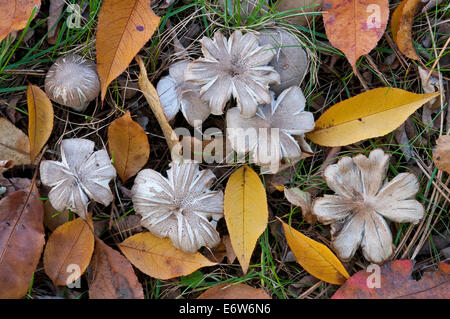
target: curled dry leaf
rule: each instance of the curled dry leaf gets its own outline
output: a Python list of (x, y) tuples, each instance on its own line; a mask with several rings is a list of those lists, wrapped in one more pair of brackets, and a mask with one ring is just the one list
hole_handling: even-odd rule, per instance
[(323, 17), (325, 29), (328, 38), (332, 45), (342, 51), (343, 51), (354, 71), (356, 71), (356, 62), (361, 56), (369, 53), (376, 45), (384, 33), (388, 22), (389, 14), (388, 0), (377, 0), (369, 1), (351, 0), (343, 2), (340, 0), (323, 0)]
[(257, 37), (249, 32), (243, 35), (241, 31), (235, 31), (227, 40), (220, 31), (216, 31), (212, 39), (203, 36), (202, 45), (203, 57), (190, 63), (185, 73), (185, 80), (201, 85), (200, 95), (204, 100), (209, 102), (211, 113), (215, 115), (221, 115), (228, 100), (233, 96), (236, 100), (241, 116), (248, 119), (255, 115), (259, 104), (270, 103), (272, 99), (268, 87), (270, 83), (280, 83), (280, 77), (273, 67), (267, 65), (272, 59), (275, 53), (269, 49), (271, 45), (259, 46)]
[(100, 86), (99, 77), (97, 73), (95, 63), (80, 56), (75, 54), (69, 54), (69, 55), (59, 58), (50, 68), (46, 75), (45, 82), (45, 92), (52, 101), (70, 107), (79, 112), (83, 112), (89, 103), (97, 97), (100, 91)]
[(314, 224), (316, 220), (315, 216), (312, 213), (312, 206), (311, 193), (305, 192), (298, 188), (284, 188), (284, 194), (287, 200), (292, 204), (296, 206), (301, 207), (302, 214), (304, 219), (310, 224)]
[(135, 175), (147, 162), (150, 154), (150, 147), (146, 133), (138, 123), (132, 120), (129, 110), (124, 115), (110, 124), (108, 128), (108, 139), (109, 151), (114, 161), (114, 166), (122, 181), (125, 182), (131, 177)]
[(42, 161), (40, 167), (41, 180), (43, 184), (52, 188), (48, 195), (50, 201), (53, 207), (59, 211), (63, 211), (68, 208), (75, 212), (81, 217), (85, 219), (87, 215), (87, 207), (89, 198), (106, 206), (112, 202), (113, 195), (109, 187), (110, 180), (116, 176), (116, 172), (106, 151), (102, 150), (94, 152), (94, 142), (84, 139), (64, 139), (61, 144), (61, 162), (46, 160)]
[(99, 15), (96, 39), (97, 61), (101, 85), (101, 100), (103, 101), (106, 95), (106, 90), (109, 84), (127, 68), (129, 64), (138, 52), (151, 37), (158, 26), (160, 18), (153, 13), (150, 6), (150, 0), (131, 0), (127, 1), (119, 0), (107, 0), (102, 3)]
[(366, 139), (385, 135), (398, 127), (412, 114), (422, 105), (440, 94), (440, 92), (425, 94), (417, 94), (395, 88), (385, 87), (373, 89), (357, 95), (349, 99), (339, 102), (324, 112), (316, 122), (315, 130), (306, 134), (306, 137), (315, 143), (324, 146), (342, 146), (351, 144)]
[(334, 284), (342, 284), (350, 277), (346, 270), (337, 257), (333, 254), (329, 248), (322, 244), (311, 239), (282, 222), (285, 236), (288, 244), (294, 254), (297, 261), (302, 267), (312, 275), (321, 280)]
[(361, 154), (352, 158), (348, 157), (341, 158), (337, 164), (330, 165), (325, 169), (324, 176), (327, 184), (336, 194), (315, 199), (313, 206), (313, 212), (317, 217), (318, 221), (327, 224), (331, 224), (332, 245), (340, 259), (347, 261), (352, 258), (359, 246), (361, 246), (364, 257), (372, 263), (380, 264), (389, 259), (393, 253), (392, 234), (385, 218), (398, 223), (410, 222), (416, 224), (424, 217), (424, 207), (414, 198), (419, 189), (418, 179), (412, 173), (402, 173), (398, 175), (389, 182), (386, 179), (390, 156), (380, 149), (372, 150), (368, 158)]
[(272, 299), (263, 289), (259, 289), (240, 283), (236, 284), (223, 284), (217, 285), (207, 290), (200, 295), (197, 299)]
[(30, 157), (32, 163), (39, 154), (42, 148), (46, 143), (53, 129), (53, 107), (47, 95), (38, 87), (30, 84), (27, 90), (28, 116), (29, 116), (28, 133), (30, 144)]
[(144, 299), (143, 289), (129, 261), (118, 252), (107, 245), (101, 240), (96, 237), (95, 245), (95, 249), (91, 264), (93, 276), (92, 280), (89, 284), (89, 295), (90, 299)]
[[(0, 10), (1, 14), (0, 25), (0, 41), (2, 41), (8, 34), (12, 32), (21, 30), (26, 27), (28, 21), (33, 19), (37, 15), (39, 8), (41, 4), (41, 0), (9, 0), (0, 2)], [(32, 18), (31, 16), (34, 11), (34, 15)]]
[(191, 126), (197, 127), (210, 115), (210, 109), (207, 103), (200, 98), (200, 87), (190, 82), (186, 82), (184, 77), (189, 61), (181, 61), (171, 65), (169, 69), (169, 75), (162, 77), (156, 87), (165, 115), (170, 122), (176, 115), (181, 108), (181, 110), (185, 118)]
[[(433, 272), (425, 272), (420, 280), (416, 280), (411, 276), (413, 268), (414, 261), (410, 260), (396, 260), (389, 263), (382, 265), (380, 271), (374, 270), (370, 271), (362, 270), (355, 274), (341, 287), (337, 291), (332, 297), (332, 299), (447, 299), (450, 294), (450, 265), (443, 263), (439, 263), (439, 269)], [(380, 276), (376, 279), (375, 274)]]
[(412, 38), (412, 25), (415, 14), (418, 8), (422, 1), (420, 0), (403, 0), (398, 6), (392, 15), (391, 24), (391, 29), (394, 41), (397, 45), (399, 49), (403, 54), (412, 59), (417, 60), (421, 60), (417, 54), (413, 45)]
[(30, 164), (30, 143), (28, 138), (22, 131), (17, 128), (10, 122), (5, 118), (0, 118), (0, 160), (12, 161), (12, 165), (19, 165)]
[(50, 236), (45, 248), (43, 261), (45, 272), (53, 282), (55, 286), (64, 286), (72, 283), (80, 277), (84, 273), (90, 262), (94, 249), (94, 245), (95, 241), (93, 231), (94, 229), (92, 219), (86, 220), (78, 218), (58, 227)]
[(260, 46), (269, 45), (275, 54), (269, 65), (273, 66), (276, 72), (280, 73), (280, 84), (272, 84), (271, 89), (277, 95), (292, 86), (299, 86), (308, 69), (308, 57), (304, 49), (302, 44), (295, 35), (281, 28), (270, 28), (259, 31), (258, 38)]
[(146, 169), (139, 172), (132, 189), (132, 200), (136, 212), (142, 216), (140, 224), (148, 229), (157, 236), (162, 238), (169, 237), (174, 246), (186, 252), (193, 253), (203, 246), (211, 248), (217, 246), (220, 242), (220, 237), (216, 229), (216, 223), (223, 215), (223, 193), (219, 191), (211, 191), (210, 187), (216, 178), (211, 170), (200, 171), (198, 163), (190, 162), (181, 163), (171, 162), (166, 178), (159, 173), (151, 169)]
[(302, 149), (299, 144), (291, 135), (297, 135), (301, 137), (305, 133), (314, 129), (314, 118), (312, 113), (304, 110), (306, 101), (300, 88), (298, 87), (292, 87), (282, 92), (277, 100), (272, 100), (271, 104), (264, 105), (259, 107), (255, 116), (249, 119), (241, 117), (240, 113), (238, 108), (233, 108), (228, 111), (226, 116), (227, 130), (227, 137), (233, 149), (240, 155), (250, 152), (251, 162), (256, 164), (262, 166), (264, 171), (275, 173), (280, 169), (280, 163), (283, 158), (288, 162), (292, 162), (302, 157)]
[(200, 268), (216, 265), (199, 253), (186, 253), (174, 247), (169, 238), (159, 238), (147, 232), (137, 234), (126, 239), (118, 245), (120, 249), (130, 262), (140, 270), (151, 277), (164, 280), (181, 276), (188, 275)]
[(248, 166), (243, 166), (235, 171), (230, 177), (226, 185), (224, 201), (224, 214), (232, 246), (237, 257), (241, 265), (244, 274), (247, 272), (252, 254), (254, 250), (257, 240), (267, 227), (268, 219), (268, 209), (265, 188), (257, 174)]
[(23, 297), (28, 291), (35, 270), (39, 261), (45, 241), (44, 236), (43, 217), (44, 213), (43, 204), (39, 199), (39, 193), (33, 185), (32, 191), (19, 190), (3, 198), (0, 202), (0, 299), (15, 299)]
[(433, 153), (433, 160), (437, 168), (441, 170), (445, 171), (450, 174), (450, 135), (442, 135), (437, 141), (437, 145), (435, 150)]

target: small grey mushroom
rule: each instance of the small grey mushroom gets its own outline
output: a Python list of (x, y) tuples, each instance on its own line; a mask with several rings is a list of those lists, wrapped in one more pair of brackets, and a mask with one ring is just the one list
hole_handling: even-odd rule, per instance
[(299, 85), (303, 79), (308, 69), (308, 57), (305, 51), (302, 47), (302, 44), (295, 35), (281, 28), (271, 28), (269, 29), (261, 30), (258, 36), (260, 46), (269, 45), (276, 54), (269, 64), (280, 74), (280, 84), (272, 84), (270, 89), (278, 95), (284, 90), (290, 87)]
[(51, 100), (57, 103), (70, 107), (79, 112), (84, 111), (89, 103), (97, 97), (100, 91), (100, 82), (95, 63), (80, 56), (75, 54), (71, 54), (64, 57), (58, 58), (50, 68), (45, 79), (45, 89), (46, 93)]
[(180, 109), (187, 121), (192, 126), (199, 126), (210, 114), (210, 109), (207, 103), (200, 98), (200, 87), (195, 84), (184, 81), (184, 74), (190, 61), (181, 61), (171, 65), (169, 69), (169, 75), (162, 77), (158, 83), (156, 88), (160, 99), (161, 105), (168, 120), (171, 121), (176, 115)]

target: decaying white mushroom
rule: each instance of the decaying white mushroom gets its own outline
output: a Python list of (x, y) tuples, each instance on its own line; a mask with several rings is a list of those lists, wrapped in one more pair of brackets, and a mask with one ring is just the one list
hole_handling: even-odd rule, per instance
[(299, 85), (305, 76), (308, 66), (308, 57), (305, 51), (302, 47), (303, 46), (297, 37), (291, 33), (281, 28), (269, 28), (271, 29), (262, 30), (258, 36), (260, 46), (261, 45), (269, 45), (275, 53), (274, 57), (269, 65), (273, 66), (276, 71), (280, 74), (280, 84), (274, 84), (269, 88), (278, 95), (284, 90), (292, 86)]
[(157, 90), (165, 115), (170, 122), (173, 119), (180, 109), (188, 122), (192, 126), (201, 124), (210, 114), (210, 109), (207, 103), (200, 98), (200, 89), (198, 85), (184, 81), (184, 75), (185, 71), (190, 61), (181, 61), (171, 65), (169, 69), (169, 75), (162, 77), (157, 85)]
[(215, 228), (217, 220), (223, 216), (223, 193), (219, 191), (213, 191), (209, 189), (215, 178), (211, 170), (204, 170), (200, 171), (198, 163), (185, 161), (181, 163), (172, 162), (165, 178), (159, 173), (151, 169), (144, 169), (137, 174), (132, 190), (132, 199), (135, 211), (142, 216), (141, 225), (157, 236), (162, 238), (169, 237), (175, 246), (183, 251), (193, 253), (203, 246), (211, 248), (220, 243), (220, 237)]
[(75, 54), (71, 54), (64, 57), (58, 58), (50, 68), (45, 79), (45, 92), (52, 101), (70, 107), (79, 112), (84, 111), (88, 104), (97, 97), (100, 91), (100, 82), (95, 63), (80, 56)]
[(75, 212), (81, 217), (85, 219), (87, 215), (87, 207), (89, 199), (107, 206), (111, 203), (113, 196), (108, 184), (112, 178), (116, 177), (116, 172), (105, 149), (94, 152), (94, 142), (84, 139), (64, 139), (61, 144), (61, 162), (49, 160), (45, 160), (41, 162), (40, 169), (41, 182), (45, 185), (51, 187), (48, 197), (53, 207), (57, 210), (62, 212), (66, 209), (70, 209)]
[(233, 149), (239, 154), (250, 153), (251, 162), (261, 166), (272, 173), (276, 173), (280, 167), (280, 160), (285, 159), (292, 162), (301, 157), (302, 151), (297, 140), (294, 139), (292, 135), (298, 135), (302, 137), (304, 133), (314, 130), (314, 121), (313, 114), (304, 110), (306, 101), (300, 88), (298, 87), (291, 87), (281, 93), (277, 100), (273, 99), (271, 104), (260, 106), (255, 116), (249, 119), (245, 119), (241, 117), (237, 108), (233, 108), (228, 111), (226, 116), (227, 128), (227, 137)]
[(417, 223), (424, 217), (424, 207), (414, 198), (419, 189), (419, 184), (415, 175), (408, 173), (402, 173), (398, 175), (389, 182), (385, 180), (390, 156), (379, 149), (370, 152), (369, 158), (361, 154), (352, 158), (348, 157), (341, 158), (338, 163), (327, 167), (324, 173), (325, 179), (329, 187), (334, 191), (336, 195), (326, 195), (315, 200), (313, 204), (313, 212), (319, 221), (325, 224), (331, 224), (332, 246), (341, 260), (347, 261), (351, 259), (359, 246), (361, 246), (363, 254), (370, 262), (380, 264), (389, 259), (393, 253), (392, 235), (389, 227), (384, 218), (400, 223), (408, 222)]
[(255, 115), (258, 105), (272, 102), (268, 86), (272, 83), (280, 83), (280, 77), (273, 67), (268, 65), (276, 52), (269, 50), (269, 46), (259, 46), (257, 37), (249, 33), (243, 34), (239, 31), (233, 32), (229, 39), (225, 38), (221, 32), (217, 31), (212, 39), (206, 37), (202, 38), (202, 50), (204, 57), (189, 63), (184, 79), (202, 86), (200, 93), (203, 100), (208, 101), (213, 115), (221, 115), (228, 100), (233, 96), (236, 100), (242, 117), (249, 118)]

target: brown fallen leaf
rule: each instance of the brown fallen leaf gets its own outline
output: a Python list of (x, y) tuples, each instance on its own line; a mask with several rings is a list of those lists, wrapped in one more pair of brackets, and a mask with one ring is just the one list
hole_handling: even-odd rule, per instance
[(91, 218), (84, 220), (81, 218), (77, 218), (58, 227), (49, 237), (44, 253), (44, 266), (45, 272), (53, 282), (55, 286), (64, 286), (70, 284), (75, 281), (84, 273), (90, 262), (94, 248), (94, 244), (93, 223)]
[(339, 0), (324, 0), (323, 5), (324, 12), (322, 14), (326, 33), (329, 40), (333, 46), (344, 52), (354, 71), (356, 71), (356, 62), (361, 56), (369, 53), (375, 46), (384, 33), (389, 17), (389, 9), (387, 0), (360, 1), (356, 0), (343, 1)]
[(32, 163), (39, 154), (42, 148), (46, 143), (53, 129), (53, 121), (54, 113), (52, 103), (45, 93), (39, 87), (29, 84), (27, 91), (28, 114), (29, 118), (28, 129), (28, 133), (30, 144), (30, 159)]
[(0, 160), (0, 174), (1, 174), (7, 170), (13, 167), (14, 166), (13, 161), (9, 160)]
[(437, 168), (441, 170), (445, 171), (450, 174), (450, 135), (442, 135), (437, 141), (437, 146), (434, 152), (433, 153), (433, 160)]
[(57, 36), (59, 29), (57, 23), (63, 11), (66, 1), (67, 0), (50, 0), (49, 14), (47, 22), (47, 32), (48, 30), (47, 38), (47, 42), (52, 45), (56, 44)]
[(450, 265), (443, 263), (439, 263), (439, 269), (434, 272), (426, 272), (421, 279), (417, 281), (411, 277), (414, 262), (411, 260), (396, 260), (381, 266), (379, 274), (376, 269), (369, 272), (362, 270), (358, 272), (348, 279), (344, 285), (337, 290), (331, 299), (447, 299), (450, 295)]
[(41, 2), (40, 0), (9, 0), (7, 1), (1, 1), (0, 4), (1, 19), (0, 20), (0, 42), (10, 33), (16, 31), (22, 30), (27, 24), (34, 10), (34, 18), (38, 13)]
[(417, 60), (421, 60), (417, 54), (413, 45), (412, 38), (412, 25), (414, 16), (418, 8), (421, 3), (421, 0), (403, 0), (398, 6), (392, 15), (391, 22), (391, 29), (394, 41), (397, 45), (400, 51), (406, 56), (412, 59)]
[(118, 246), (122, 252), (133, 265), (146, 274), (155, 278), (164, 280), (187, 275), (202, 267), (211, 266), (217, 264), (210, 261), (199, 253), (186, 253), (179, 249), (175, 248), (169, 238), (159, 238), (148, 232), (143, 232), (127, 238), (121, 243)]
[(96, 238), (95, 250), (91, 264), (92, 265), (93, 279), (89, 285), (89, 295), (90, 299), (144, 299), (143, 289), (137, 278), (131, 265), (125, 257), (118, 252), (107, 245), (101, 240)]
[(14, 165), (21, 165), (30, 164), (30, 145), (28, 137), (20, 130), (5, 118), (0, 118), (0, 160), (8, 160), (12, 161)]
[(210, 288), (200, 295), (197, 299), (272, 299), (263, 289), (259, 289), (240, 283), (235, 284), (221, 284)]
[(99, 14), (96, 40), (97, 58), (97, 66), (101, 84), (101, 100), (103, 101), (106, 95), (106, 90), (109, 84), (126, 69), (134, 57), (150, 38), (158, 26), (160, 18), (153, 13), (150, 6), (150, 0), (104, 0)]
[[(291, 23), (297, 25), (305, 26), (312, 22), (315, 16), (316, 15), (306, 14), (310, 12), (319, 12), (322, 10), (321, 5), (323, 1), (321, 0), (280, 0), (276, 2), (276, 9), (278, 12), (289, 11), (285, 14), (289, 15), (298, 14), (298, 15), (288, 17), (286, 20)], [(301, 15), (298, 13), (307, 13), (305, 14)]]
[(23, 297), (29, 289), (33, 274), (38, 264), (42, 251), (45, 242), (43, 220), (44, 211), (42, 201), (38, 200), (39, 196), (37, 189), (33, 186), (33, 192), (20, 190), (13, 193), (4, 198), (0, 202), (0, 299), (13, 299)]
[(68, 209), (63, 211), (64, 212), (57, 211), (51, 204), (49, 200), (46, 200), (44, 206), (45, 213), (44, 216), (44, 225), (53, 232), (56, 228), (69, 221), (69, 211)]
[(129, 110), (124, 115), (113, 122), (108, 126), (108, 137), (109, 151), (111, 156), (114, 160), (113, 164), (118, 174), (124, 183), (131, 177), (135, 175), (147, 162), (150, 152), (150, 147), (146, 133), (138, 123), (132, 120)]

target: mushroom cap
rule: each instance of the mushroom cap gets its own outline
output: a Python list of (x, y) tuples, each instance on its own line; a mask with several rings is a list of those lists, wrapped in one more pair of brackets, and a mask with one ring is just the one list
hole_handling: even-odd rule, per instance
[(192, 83), (186, 82), (184, 79), (184, 74), (190, 61), (185, 60), (172, 64), (169, 69), (169, 75), (162, 77), (156, 87), (165, 115), (170, 122), (176, 115), (180, 109), (188, 123), (192, 126), (197, 126), (203, 122), (210, 114), (210, 109), (207, 103), (200, 98), (200, 87)]
[(256, 115), (249, 119), (244, 118), (241, 116), (238, 108), (232, 108), (228, 111), (226, 116), (227, 132), (227, 138), (232, 148), (239, 154), (244, 154), (250, 151), (250, 158), (252, 162), (262, 167), (266, 170), (276, 173), (280, 170), (280, 160), (287, 159), (294, 161), (302, 156), (302, 148), (292, 135), (301, 135), (314, 129), (315, 124), (313, 114), (304, 110), (306, 101), (300, 88), (295, 85), (287, 90), (283, 91), (277, 99), (273, 99), (271, 104), (259, 106)]
[(199, 170), (199, 163), (184, 161), (180, 163), (172, 162), (167, 173), (167, 178), (152, 169), (144, 169), (137, 174), (132, 190), (132, 199), (135, 211), (142, 216), (140, 224), (155, 235), (161, 238), (169, 237), (174, 246), (186, 252), (193, 253), (203, 246), (212, 248), (220, 244), (220, 237), (216, 229), (216, 223), (223, 215), (223, 192), (210, 190), (210, 186), (214, 183), (215, 177), (211, 170)]
[(271, 28), (269, 29), (261, 30), (258, 36), (260, 46), (269, 45), (276, 54), (269, 64), (271, 66), (280, 74), (280, 84), (273, 83), (270, 89), (278, 95), (284, 90), (292, 86), (299, 85), (303, 79), (308, 69), (308, 57), (300, 42), (296, 36), (285, 30), (280, 28)]
[(45, 79), (45, 89), (46, 93), (51, 100), (55, 102), (72, 108), (80, 112), (84, 111), (89, 102), (95, 99), (98, 95), (100, 91), (100, 82), (95, 63), (80, 56), (75, 54), (71, 54), (64, 57), (58, 58), (50, 68)]

